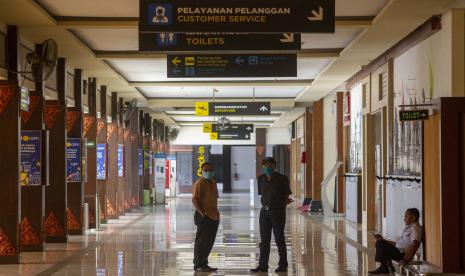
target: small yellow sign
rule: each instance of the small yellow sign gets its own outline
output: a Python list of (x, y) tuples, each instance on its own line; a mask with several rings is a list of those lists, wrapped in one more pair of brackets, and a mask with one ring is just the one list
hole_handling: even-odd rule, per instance
[(210, 133), (210, 140), (218, 140), (218, 133), (214, 132), (212, 133)]
[(212, 131), (212, 124), (203, 124), (203, 132), (206, 133), (211, 133)]
[(195, 112), (196, 116), (208, 116), (209, 114), (209, 103), (207, 102), (196, 102), (195, 105)]
[(185, 66), (195, 66), (195, 57), (185, 57)]

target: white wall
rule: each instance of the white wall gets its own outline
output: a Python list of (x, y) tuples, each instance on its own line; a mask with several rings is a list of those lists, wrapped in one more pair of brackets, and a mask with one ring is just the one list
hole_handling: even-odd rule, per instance
[[(255, 146), (232, 146), (231, 149), (231, 174), (232, 192), (240, 190), (243, 191), (250, 191), (250, 179), (256, 179), (256, 173), (255, 168), (256, 153)], [(234, 174), (237, 170), (238, 180), (234, 180)]]
[(180, 128), (179, 134), (175, 141), (172, 142), (173, 145), (256, 145), (255, 133), (251, 133), (251, 140), (210, 140), (210, 133), (203, 133), (203, 130), (201, 126), (186, 126)]
[(269, 145), (289, 145), (291, 142), (291, 132), (288, 127), (277, 127), (275, 128), (268, 128), (266, 134), (266, 143)]
[[(326, 176), (334, 166), (337, 160), (337, 140), (336, 129), (337, 125), (336, 104), (336, 95), (330, 94), (324, 98), (324, 115), (323, 119), (324, 123), (323, 128), (324, 150), (324, 163), (323, 170), (324, 174), (323, 176), (325, 179)], [(327, 187), (327, 193), (330, 205), (333, 206), (334, 204), (334, 190), (335, 188), (334, 177), (329, 183)]]

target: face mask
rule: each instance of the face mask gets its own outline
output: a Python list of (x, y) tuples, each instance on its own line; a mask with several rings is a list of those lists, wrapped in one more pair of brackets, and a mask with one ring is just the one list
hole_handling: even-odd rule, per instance
[(273, 172), (273, 169), (270, 167), (265, 167), (264, 166), (263, 171), (266, 176), (271, 176)]
[(213, 176), (213, 171), (202, 171), (202, 174), (203, 178), (208, 179), (206, 180), (210, 180)]

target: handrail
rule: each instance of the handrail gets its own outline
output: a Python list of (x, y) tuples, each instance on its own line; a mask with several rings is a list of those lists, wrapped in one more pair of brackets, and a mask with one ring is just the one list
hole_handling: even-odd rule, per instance
[(337, 171), (339, 168), (343, 163), (344, 162), (337, 161), (336, 163), (323, 180), (321, 184), (321, 191), (323, 210), (323, 214), (326, 216), (336, 216), (340, 214), (335, 214), (330, 206), (328, 196), (326, 192), (327, 185), (328, 185), (333, 176), (337, 176)]

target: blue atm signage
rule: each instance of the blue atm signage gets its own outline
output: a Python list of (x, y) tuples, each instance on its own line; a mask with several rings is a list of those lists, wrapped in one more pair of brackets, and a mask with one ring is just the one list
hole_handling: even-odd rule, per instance
[(67, 169), (67, 181), (74, 182), (81, 182), (81, 142), (80, 138), (68, 138), (66, 147), (67, 151), (66, 153)]
[(106, 144), (97, 144), (96, 149), (96, 155), (97, 175), (97, 179), (100, 180), (105, 180), (107, 175), (106, 171), (107, 155), (106, 151), (107, 149)]
[(138, 149), (138, 172), (139, 176), (142, 176), (143, 174), (143, 151), (142, 149)]
[(205, 54), (207, 55), (198, 54), (196, 55), (167, 55), (167, 78), (212, 78), (219, 77), (223, 78), (236, 77), (297, 77), (297, 58), (296, 54), (243, 54)]
[(234, 50), (301, 50), (301, 35), (292, 33), (274, 34), (257, 34), (235, 33), (183, 33), (164, 32), (160, 33), (139, 33), (139, 51), (199, 51)]
[(242, 0), (228, 1), (206, 0), (196, 1), (182, 0), (159, 1), (155, 0), (140, 0), (139, 28), (140, 32), (178, 32), (182, 33), (191, 32), (224, 32), (228, 30), (243, 33), (281, 33), (290, 32), (295, 33), (334, 32), (335, 26), (335, 0), (290, 0), (286, 1), (280, 0)]
[(118, 173), (118, 177), (124, 177), (124, 145), (118, 144), (117, 155), (117, 163)]
[[(20, 178), (20, 182), (22, 186), (33, 185), (41, 185), (42, 175), (41, 159), (42, 153), (42, 145), (41, 147), (42, 139), (42, 131), (21, 131), (20, 158), (21, 167)], [(1, 162), (7, 162), (6, 160)]]

